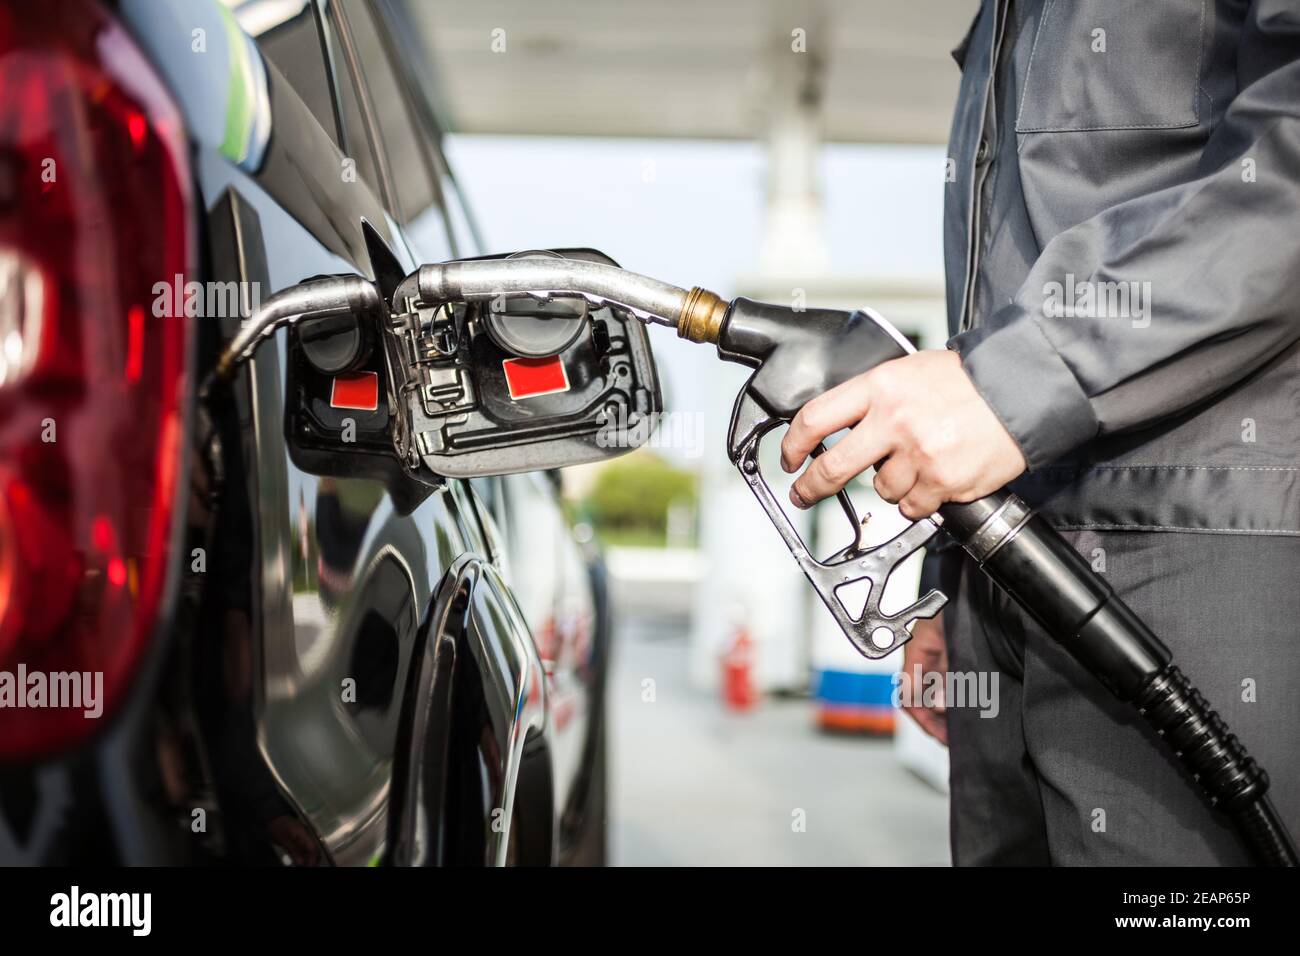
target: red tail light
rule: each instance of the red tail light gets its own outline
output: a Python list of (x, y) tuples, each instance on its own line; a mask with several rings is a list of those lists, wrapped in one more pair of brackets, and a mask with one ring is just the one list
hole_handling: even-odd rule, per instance
[[(66, 747), (94, 731), (120, 701), (157, 621), (166, 578), (175, 499), (189, 330), (183, 317), (154, 314), (155, 286), (188, 272), (190, 253), (190, 182), (179, 115), (156, 75), (124, 30), (92, 0), (44, 0), (0, 6), (0, 757), (31, 756)], [(86, 717), (92, 706), (68, 706), (71, 683), (50, 680), (56, 674), (85, 674), (102, 676), (102, 718)], [(45, 675), (45, 706), (38, 704), (34, 674)]]

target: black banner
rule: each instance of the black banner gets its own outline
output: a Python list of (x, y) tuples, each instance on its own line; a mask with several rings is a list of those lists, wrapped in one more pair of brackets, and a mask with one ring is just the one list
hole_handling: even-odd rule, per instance
[[(453, 932), (458, 946), (626, 942), (629, 934), (652, 939), (669, 924), (762, 939), (775, 927), (810, 933), (907, 934), (921, 944), (989, 940), (989, 934), (1032, 932), (1052, 941), (1105, 936), (1184, 939), (1191, 933), (1223, 942), (1258, 929), (1275, 935), (1289, 930), (1295, 918), (1296, 877), (1291, 872), (1254, 870), (698, 870), (438, 871), (261, 869), (111, 870), (0, 869), (0, 924), (8, 942), (20, 943), (35, 936), (124, 941), (160, 940), (172, 945), (280, 941), (399, 946)], [(663, 946), (684, 945), (682, 936), (664, 935)]]

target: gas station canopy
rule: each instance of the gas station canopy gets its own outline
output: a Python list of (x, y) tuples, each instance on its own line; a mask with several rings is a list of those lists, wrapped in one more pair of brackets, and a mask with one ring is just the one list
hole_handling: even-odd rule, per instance
[(594, 2), (590, 0), (440, 0), (436, 3), (406, 0), (428, 44), (436, 53), (439, 85), (451, 126), (459, 132), (726, 139), (761, 139), (769, 129), (769, 103), (784, 92), (773, 87), (792, 73), (778, 65), (802, 44), (808, 65), (795, 73), (803, 96), (817, 103), (823, 142), (945, 143), (960, 72), (948, 53), (961, 40), (978, 6), (977, 0), (913, 0), (907, 3), (852, 0), (794, 3), (781, 0), (658, 0), (647, 2)]

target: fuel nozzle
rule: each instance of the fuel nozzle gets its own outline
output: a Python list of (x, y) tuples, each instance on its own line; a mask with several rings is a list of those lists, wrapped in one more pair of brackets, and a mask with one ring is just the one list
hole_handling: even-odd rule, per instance
[(644, 321), (676, 326), (687, 294), (683, 289), (603, 263), (567, 258), (519, 257), (515, 258), (466, 260), (424, 265), (400, 284), (394, 295), (394, 306), (402, 306), (407, 300), (428, 303), (489, 301), (499, 298), (528, 297), (544, 301), (557, 297), (580, 297), (595, 306), (612, 305), (631, 312)]
[(728, 303), (712, 292), (698, 287), (688, 290), (605, 263), (552, 255), (522, 254), (508, 258), (464, 260), (425, 265), (405, 280), (393, 295), (394, 306), (403, 311), (406, 302), (468, 302), (527, 297), (544, 301), (559, 297), (583, 299), (595, 307), (610, 306), (629, 312), (645, 322), (677, 328), (679, 336), (697, 342), (717, 343)]
[(251, 357), (259, 345), (270, 337), (277, 329), (296, 324), (304, 320), (341, 315), (379, 315), (383, 306), (383, 301), (375, 284), (359, 276), (344, 275), (314, 278), (280, 292), (265, 301), (248, 320), (219, 356), (213, 375), (214, 381), (228, 380), (239, 365)]
[(407, 311), (408, 303), (472, 302), (525, 297), (545, 301), (557, 298), (582, 298), (595, 307), (609, 306), (629, 312), (645, 322), (673, 327), (682, 339), (716, 346), (720, 359), (757, 368), (749, 390), (771, 414), (788, 418), (810, 399), (869, 367), (915, 350), (906, 338), (873, 310), (800, 309), (741, 298), (729, 301), (702, 287), (685, 289), (602, 262), (529, 253), (507, 258), (462, 260), (423, 266), (400, 285), (392, 298), (395, 312)]

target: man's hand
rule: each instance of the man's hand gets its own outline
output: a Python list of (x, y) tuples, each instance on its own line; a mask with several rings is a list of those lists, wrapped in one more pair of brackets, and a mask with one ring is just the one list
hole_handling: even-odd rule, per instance
[(873, 485), (883, 499), (899, 505), (904, 516), (914, 519), (932, 515), (942, 503), (972, 501), (994, 491), (1023, 472), (1027, 466), (1020, 448), (973, 386), (956, 353), (946, 350), (925, 350), (879, 365), (808, 402), (795, 416), (782, 442), (782, 467), (789, 473), (797, 470), (821, 440), (848, 426), (851, 432), (813, 462), (795, 482), (789, 495), (793, 504), (803, 509), (839, 491), (855, 476), (880, 462)]
[[(943, 635), (942, 612), (934, 618), (917, 620), (913, 626), (912, 637), (904, 646), (900, 689), (903, 710), (915, 720), (922, 730), (947, 746), (946, 704), (942, 696), (946, 680), (940, 682), (938, 686), (939, 699), (929, 708), (923, 705), (925, 675), (931, 673), (947, 675), (947, 650)], [(922, 685), (916, 687), (914, 679), (919, 671)]]

